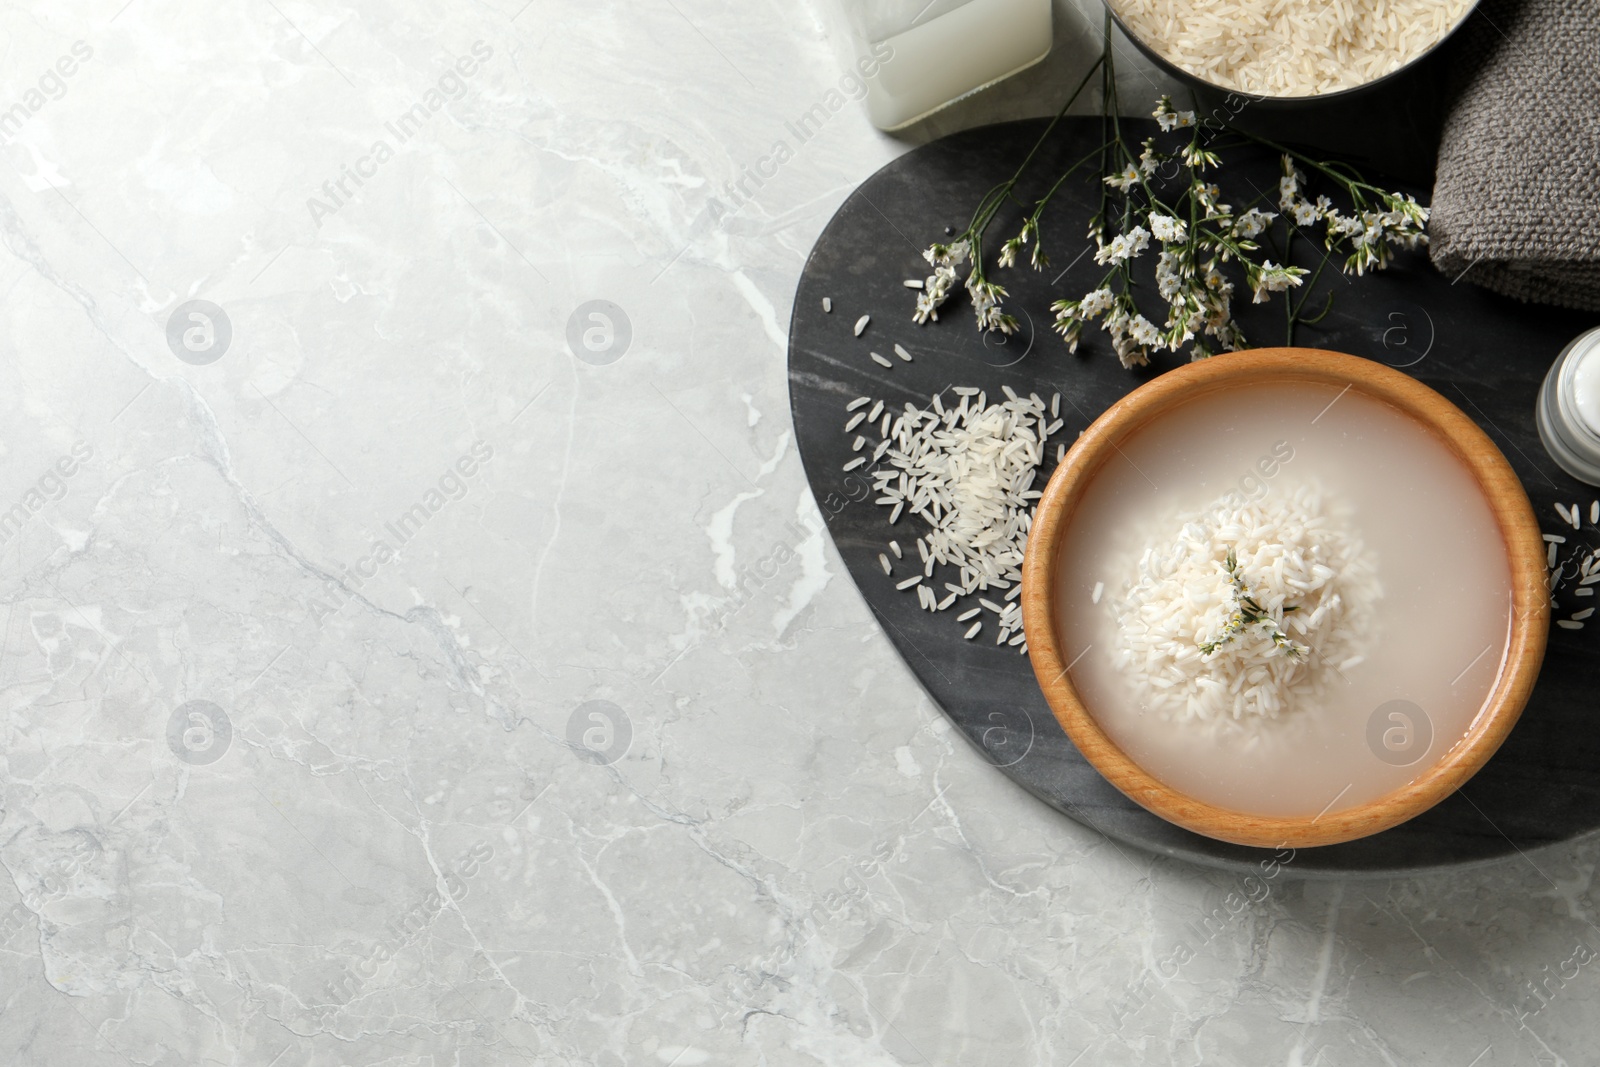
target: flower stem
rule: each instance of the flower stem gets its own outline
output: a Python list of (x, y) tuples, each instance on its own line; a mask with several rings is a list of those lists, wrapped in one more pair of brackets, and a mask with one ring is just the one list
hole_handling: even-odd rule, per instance
[(1017, 183), (1060, 121), (1079, 96), (1103, 61), (1103, 55), (1087, 71), (1077, 87), (1051, 120), (1012, 175), (1007, 181), (996, 186), (986, 195), (969, 223), (965, 236), (972, 240), (972, 255), (975, 266), (981, 263), (981, 243), (983, 234), (989, 223), (1011, 195)]

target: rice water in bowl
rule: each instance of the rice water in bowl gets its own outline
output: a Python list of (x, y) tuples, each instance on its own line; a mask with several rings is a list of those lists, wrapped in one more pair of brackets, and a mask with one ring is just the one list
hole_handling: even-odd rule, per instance
[[(1088, 430), (1046, 490), (1030, 541), (1023, 601), (1031, 657), (1053, 708), (1083, 753), (1135, 800), (1190, 829), (1240, 843), (1295, 846), (1345, 840), (1390, 826), (1442, 799), (1490, 755), (1521, 710), (1541, 656), (1548, 613), (1540, 534), (1521, 488), (1492, 443), (1442, 397), (1397, 372), (1351, 357), (1301, 350), (1233, 354), (1172, 372), (1131, 395)], [(1422, 412), (1445, 414), (1445, 432), (1396, 399), (1395, 389)]]

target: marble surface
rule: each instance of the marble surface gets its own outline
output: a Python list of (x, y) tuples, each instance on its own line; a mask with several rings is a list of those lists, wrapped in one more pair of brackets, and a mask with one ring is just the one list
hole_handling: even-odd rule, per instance
[(1245, 879), (1117, 848), (1026, 795), (951, 734), (844, 576), (796, 458), (785, 400), (784, 323), (805, 252), (851, 187), (910, 143), (981, 122), (1039, 114), (1084, 64), (1083, 17), (1064, 7), (1050, 63), (894, 141), (845, 108), (741, 203), (729, 190), (840, 73), (811, 6), (657, 2), (313, 5), (294, 0), (235, 5), (116, 0), (15, 6), (0, 14), (0, 360), (0, 688), (6, 705), (0, 859), (0, 1063), (428, 1067), (516, 1064), (1441, 1064), (1585, 1063), (1594, 1042), (1596, 846), (1582, 842), (1464, 874), (1365, 882), (1299, 883), (1282, 867)]

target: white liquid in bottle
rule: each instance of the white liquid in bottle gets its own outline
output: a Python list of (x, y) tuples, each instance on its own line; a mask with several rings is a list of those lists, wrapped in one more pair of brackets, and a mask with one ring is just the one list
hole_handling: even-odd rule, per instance
[(967, 0), (955, 4), (942, 0), (930, 3), (854, 4), (843, 4), (857, 58), (893, 52), (867, 81), (866, 105), (871, 122), (886, 131), (904, 127), (943, 107), (1041, 61), (1050, 51), (1052, 36), (1052, 0)]

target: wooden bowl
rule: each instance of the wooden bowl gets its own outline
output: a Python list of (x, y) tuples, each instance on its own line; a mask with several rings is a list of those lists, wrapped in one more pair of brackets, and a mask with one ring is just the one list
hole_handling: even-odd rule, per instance
[[(1276, 348), (1249, 350), (1192, 363), (1161, 375), (1118, 401), (1084, 432), (1058, 467), (1038, 503), (1023, 566), (1022, 612), (1030, 660), (1050, 707), (1082, 755), (1119, 790), (1156, 815), (1196, 833), (1232, 843), (1264, 847), (1307, 847), (1348, 841), (1386, 830), (1432, 807), (1465, 783), (1497, 750), (1517, 720), (1533, 688), (1543, 657), (1550, 619), (1544, 540), (1526, 493), (1500, 451), (1473, 421), (1437, 392), (1404, 374), (1368, 360), (1320, 349)], [(1315, 817), (1266, 817), (1202, 802), (1161, 782), (1128, 757), (1101, 729), (1072, 684), (1062, 652), (1056, 596), (1060, 545), (1084, 490), (1125, 440), (1155, 419), (1211, 390), (1267, 382), (1307, 382), (1352, 388), (1404, 412), (1435, 434), (1463, 463), (1480, 486), (1501, 533), (1510, 567), (1513, 609), (1507, 660), (1484, 706), (1461, 741), (1408, 784), (1367, 803)]]

